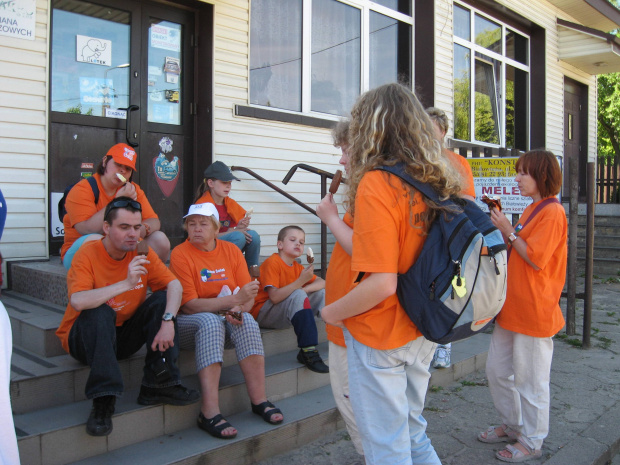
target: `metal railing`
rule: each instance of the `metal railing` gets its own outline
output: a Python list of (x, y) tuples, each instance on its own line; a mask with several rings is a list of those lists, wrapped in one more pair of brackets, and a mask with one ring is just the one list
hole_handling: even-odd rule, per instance
[[(248, 174), (301, 207), (316, 216), (316, 211), (301, 201), (248, 168), (237, 166), (231, 166), (231, 170), (244, 172)], [(332, 179), (335, 174), (314, 167), (306, 164), (297, 164), (291, 167), (281, 182), (286, 186), (298, 168), (320, 175), (321, 179), (321, 199), (327, 194), (327, 178)], [(320, 254), (321, 260), (321, 277), (325, 278), (327, 263), (327, 226), (321, 221), (321, 250)]]

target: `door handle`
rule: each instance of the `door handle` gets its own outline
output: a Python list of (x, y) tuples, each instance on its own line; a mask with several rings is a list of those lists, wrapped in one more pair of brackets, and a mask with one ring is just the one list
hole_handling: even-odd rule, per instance
[(132, 142), (131, 138), (137, 138), (137, 133), (134, 135), (132, 135), (131, 124), (131, 112), (140, 110), (138, 105), (131, 105), (126, 108), (118, 108), (127, 112), (126, 121), (126, 138), (127, 144), (131, 146), (131, 147), (135, 147), (139, 146), (139, 142)]

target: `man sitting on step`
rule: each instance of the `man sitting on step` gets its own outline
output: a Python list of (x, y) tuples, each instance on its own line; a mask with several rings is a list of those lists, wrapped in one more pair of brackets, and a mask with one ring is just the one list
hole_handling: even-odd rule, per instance
[[(93, 406), (86, 427), (88, 434), (95, 436), (107, 436), (112, 430), (111, 416), (114, 412), (116, 397), (122, 395), (124, 387), (118, 360), (135, 354), (146, 342), (147, 352), (138, 403), (145, 405), (160, 403), (185, 406), (199, 400), (199, 392), (182, 387), (177, 362), (179, 350), (176, 317), (181, 301), (182, 285), (150, 248), (138, 247), (142, 219), (140, 203), (128, 197), (119, 197), (110, 202), (105, 209), (102, 239), (84, 244), (76, 254), (67, 276), (69, 302), (57, 334), (65, 350), (73, 357), (91, 368), (85, 389), (86, 398), (93, 399)], [(147, 299), (147, 286), (154, 292)]]

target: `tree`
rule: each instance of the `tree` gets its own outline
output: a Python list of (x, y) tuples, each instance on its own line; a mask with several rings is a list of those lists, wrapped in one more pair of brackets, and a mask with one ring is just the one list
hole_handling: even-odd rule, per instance
[(598, 76), (598, 138), (599, 156), (600, 162), (604, 162), (614, 157), (620, 157), (620, 73), (611, 73)]

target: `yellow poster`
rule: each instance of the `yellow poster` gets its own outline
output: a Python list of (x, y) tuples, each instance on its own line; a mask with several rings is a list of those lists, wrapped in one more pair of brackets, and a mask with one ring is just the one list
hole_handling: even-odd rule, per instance
[(473, 172), (476, 195), (476, 202), (483, 210), (488, 212), (488, 207), (480, 199), (483, 194), (495, 198), (499, 197), (501, 202), (503, 212), (521, 214), (527, 206), (531, 203), (531, 198), (520, 196), (520, 191), (515, 180), (516, 173), (515, 168), (517, 157), (512, 157), (508, 158), (466, 158)]

